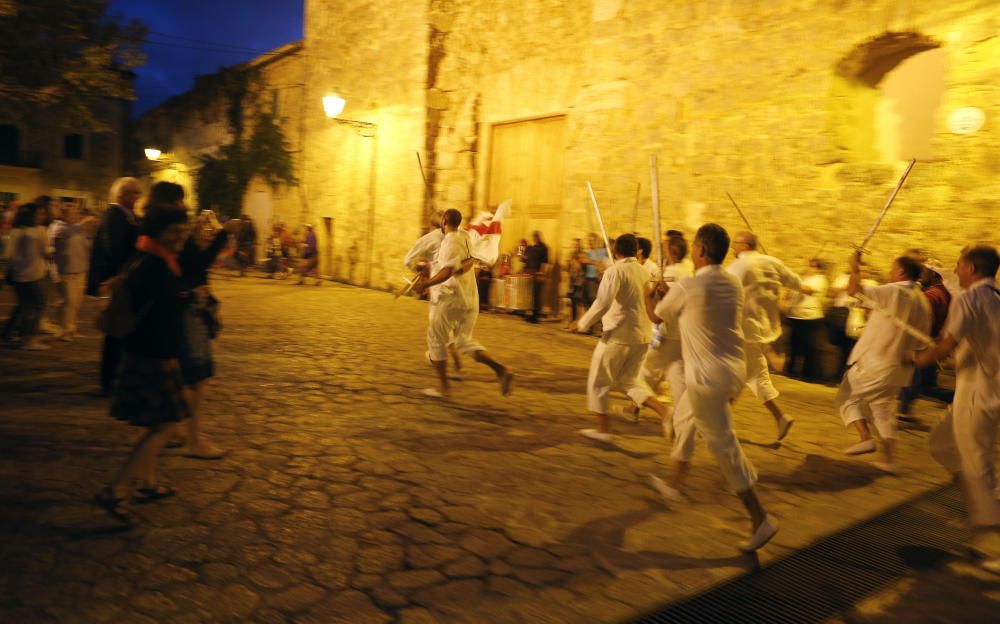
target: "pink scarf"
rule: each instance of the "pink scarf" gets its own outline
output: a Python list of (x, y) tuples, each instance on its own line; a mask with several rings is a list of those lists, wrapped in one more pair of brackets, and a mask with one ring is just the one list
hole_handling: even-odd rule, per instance
[(177, 259), (177, 253), (166, 247), (156, 240), (144, 235), (138, 237), (135, 247), (137, 250), (157, 256), (161, 258), (176, 277), (180, 277), (182, 273), (180, 266)]

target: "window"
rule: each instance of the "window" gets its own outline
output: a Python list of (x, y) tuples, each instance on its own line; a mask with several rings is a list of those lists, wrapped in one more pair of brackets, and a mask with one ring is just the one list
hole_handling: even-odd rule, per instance
[(79, 134), (73, 134), (64, 136), (64, 142), (63, 157), (67, 159), (82, 160), (83, 158), (83, 135)]
[(16, 126), (8, 124), (0, 125), (0, 164), (15, 165), (19, 163), (20, 141), (20, 131)]

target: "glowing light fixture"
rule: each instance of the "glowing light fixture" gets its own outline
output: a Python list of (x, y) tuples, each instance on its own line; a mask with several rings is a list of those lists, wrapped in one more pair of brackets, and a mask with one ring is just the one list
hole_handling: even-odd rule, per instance
[(161, 155), (161, 150), (154, 148), (145, 148), (144, 151), (145, 156), (148, 160), (155, 161), (159, 160)]
[(343, 110), (346, 102), (346, 100), (336, 95), (332, 94), (323, 97), (322, 100), (325, 114), (329, 118), (336, 118)]
[(982, 109), (974, 107), (963, 107), (955, 110), (949, 115), (948, 122), (948, 126), (950, 131), (956, 134), (963, 135), (972, 134), (981, 129), (985, 121), (985, 113)]

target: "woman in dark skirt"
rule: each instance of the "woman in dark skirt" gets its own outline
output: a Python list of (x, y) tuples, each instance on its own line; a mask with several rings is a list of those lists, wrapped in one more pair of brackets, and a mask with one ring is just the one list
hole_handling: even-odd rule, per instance
[(174, 494), (174, 489), (157, 478), (157, 461), (174, 425), (189, 416), (178, 359), (183, 335), (183, 306), (180, 295), (180, 267), (176, 257), (187, 237), (187, 213), (169, 204), (151, 203), (143, 220), (142, 233), (136, 243), (138, 255), (125, 271), (124, 286), (129, 295), (137, 323), (135, 330), (124, 338), (124, 354), (112, 400), (111, 416), (147, 429), (114, 479), (97, 497), (97, 502), (114, 516), (126, 521), (130, 520), (127, 505), (129, 498), (135, 496), (141, 501), (168, 497)]

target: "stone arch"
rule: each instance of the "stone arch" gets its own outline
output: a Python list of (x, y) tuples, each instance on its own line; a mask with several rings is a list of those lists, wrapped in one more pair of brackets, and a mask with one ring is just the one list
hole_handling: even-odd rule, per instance
[(855, 47), (835, 65), (831, 89), (831, 118), (836, 149), (843, 160), (858, 162), (891, 162), (916, 157), (922, 159), (930, 157), (934, 116), (943, 96), (946, 54), (940, 43), (924, 35), (914, 32), (887, 32)]

